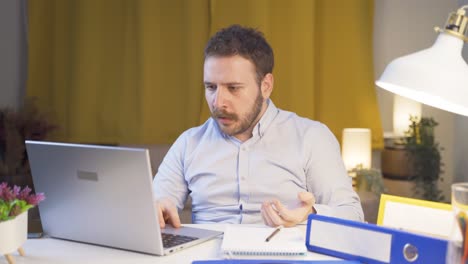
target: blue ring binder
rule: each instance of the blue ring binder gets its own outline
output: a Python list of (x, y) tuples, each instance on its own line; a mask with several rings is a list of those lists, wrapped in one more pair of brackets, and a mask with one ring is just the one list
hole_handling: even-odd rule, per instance
[[(306, 238), (306, 245), (308, 250), (349, 260), (355, 260), (371, 264), (394, 263), (445, 263), (448, 241), (441, 239), (376, 225), (324, 216), (312, 214), (308, 218)], [(374, 250), (379, 252), (368, 252)]]

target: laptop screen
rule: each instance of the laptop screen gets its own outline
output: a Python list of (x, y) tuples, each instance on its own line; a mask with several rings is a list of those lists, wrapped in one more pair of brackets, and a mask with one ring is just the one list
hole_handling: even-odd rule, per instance
[(153, 202), (151, 169), (148, 150), (140, 148), (128, 148), (49, 142), (26, 141), (26, 144), (34, 185), (37, 192), (44, 192), (47, 198), (39, 206), (44, 232), (53, 237), (157, 254), (162, 252), (159, 226), (156, 212)]

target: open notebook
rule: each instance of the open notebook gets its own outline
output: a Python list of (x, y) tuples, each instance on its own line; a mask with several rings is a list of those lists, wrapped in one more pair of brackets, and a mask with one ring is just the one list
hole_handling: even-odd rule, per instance
[(222, 250), (224, 254), (245, 255), (299, 255), (304, 254), (308, 251), (305, 245), (305, 233), (296, 227), (288, 228), (282, 228), (270, 241), (266, 242), (265, 239), (276, 229), (269, 227), (256, 227), (240, 225), (231, 225), (226, 228), (222, 244)]

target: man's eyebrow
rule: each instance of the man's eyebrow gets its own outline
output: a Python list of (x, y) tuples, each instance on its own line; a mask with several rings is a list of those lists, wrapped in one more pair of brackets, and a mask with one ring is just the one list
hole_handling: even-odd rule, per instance
[[(228, 82), (224, 83), (221, 83), (221, 85), (242, 85), (245, 83), (239, 82)], [(207, 81), (204, 82), (205, 85), (208, 85), (217, 84), (212, 82)]]

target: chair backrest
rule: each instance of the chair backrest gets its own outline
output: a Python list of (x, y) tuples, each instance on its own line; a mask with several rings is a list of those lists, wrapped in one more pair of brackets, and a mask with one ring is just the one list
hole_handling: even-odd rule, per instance
[[(171, 146), (170, 144), (154, 144), (150, 145), (136, 144), (130, 145), (123, 145), (127, 147), (148, 148), (150, 155), (150, 160), (152, 168), (152, 172), (153, 178), (157, 171), (165, 156), (169, 150)], [(192, 203), (191, 198), (189, 195), (186, 201), (184, 208), (179, 214), (182, 223), (187, 224), (192, 223)]]
[(154, 177), (160, 165), (171, 146), (170, 144), (146, 144), (148, 145), (142, 144), (125, 144), (124, 147), (145, 148), (149, 149), (150, 156), (150, 160), (152, 169), (152, 173), (153, 177)]
[(377, 224), (380, 225), (400, 229), (412, 232), (420, 233), (433, 236), (445, 238), (449, 238), (455, 219), (452, 212), (452, 208), (450, 204), (429, 201), (403, 197), (381, 194)]

